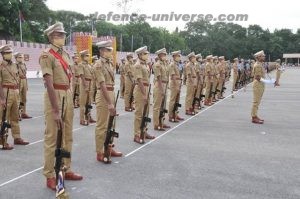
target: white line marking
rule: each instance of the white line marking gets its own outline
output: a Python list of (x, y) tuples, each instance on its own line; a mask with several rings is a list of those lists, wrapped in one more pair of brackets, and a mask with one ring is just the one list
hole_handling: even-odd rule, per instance
[(0, 183), (0, 187), (4, 186), (17, 180), (24, 177), (29, 175), (33, 173), (42, 169), (44, 167), (40, 167), (36, 169), (22, 175), (12, 179), (8, 181), (1, 184)]
[(164, 136), (172, 131), (177, 128), (184, 124), (190, 120), (198, 116), (208, 110), (220, 103), (224, 101), (233, 95), (236, 94), (242, 90), (244, 89), (242, 88), (236, 92), (225, 97), (224, 99), (217, 102), (213, 105), (205, 108), (204, 110), (199, 112), (195, 115), (185, 120), (179, 124), (175, 126), (169, 130), (158, 136), (154, 139), (144, 144), (138, 148), (129, 153), (124, 156), (126, 158), (137, 152), (150, 144), (156, 141), (160, 138)]
[[(208, 107), (204, 110), (200, 112), (196, 115), (193, 116), (189, 118), (183, 122), (174, 127), (163, 134), (162, 134), (155, 139), (148, 142), (142, 146), (129, 153), (124, 156), (125, 158), (128, 157), (141, 149), (145, 147), (151, 143), (157, 140), (161, 137), (165, 135), (175, 129), (193, 118), (197, 116), (203, 112), (211, 108), (221, 102), (230, 97), (233, 94), (231, 94), (229, 95), (223, 99), (224, 100), (219, 101), (212, 106)], [(33, 170), (17, 177), (5, 182), (1, 184), (0, 183), (0, 187), (2, 187), (13, 182), (29, 175), (38, 171), (42, 169), (44, 167), (40, 167), (38, 168)], [(84, 128), (88, 127), (89, 126), (84, 126), (73, 130), (73, 132), (81, 129)], [(121, 116), (126, 115), (131, 113), (127, 112), (129, 113), (125, 113), (118, 115)], [(38, 143), (43, 141), (44, 140), (40, 140), (33, 143)], [(238, 93), (241, 89), (240, 89), (234, 94)], [(92, 124), (90, 126), (94, 125), (96, 124)], [(116, 162), (114, 163), (118, 163), (120, 162)]]
[[(96, 125), (96, 123), (92, 124), (88, 125), (90, 126), (84, 126), (74, 129), (73, 128), (73, 132), (77, 131), (84, 128), (88, 128), (87, 127)], [(44, 139), (39, 140), (34, 142), (29, 143), (31, 144), (25, 145), (28, 146), (33, 145), (44, 141)], [(122, 113), (124, 114), (120, 114), (119, 116), (123, 116), (128, 114), (130, 113)]]

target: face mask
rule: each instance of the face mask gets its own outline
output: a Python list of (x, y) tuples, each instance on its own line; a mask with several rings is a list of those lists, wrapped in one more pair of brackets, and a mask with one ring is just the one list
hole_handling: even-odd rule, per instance
[(166, 57), (167, 56), (164, 55), (160, 56), (160, 59), (163, 61), (167, 60), (166, 59)]
[(179, 62), (181, 58), (179, 57), (181, 56), (176, 56), (174, 60), (177, 62)]
[(103, 52), (103, 57), (107, 59), (111, 59), (112, 57), (112, 51), (106, 50)]
[(59, 47), (63, 47), (65, 44), (65, 37), (63, 38), (57, 38), (53, 39), (53, 44)]
[(11, 60), (12, 58), (12, 53), (7, 53), (9, 54), (3, 54), (3, 58), (6, 60)]
[(144, 54), (141, 56), (142, 60), (147, 61), (148, 59), (148, 54)]
[(18, 58), (16, 59), (18, 63), (19, 61), (20, 63), (24, 62), (24, 58)]

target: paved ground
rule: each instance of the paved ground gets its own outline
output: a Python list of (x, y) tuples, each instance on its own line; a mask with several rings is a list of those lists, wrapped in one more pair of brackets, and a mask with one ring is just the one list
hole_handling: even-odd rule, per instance
[[(78, 118), (79, 112), (75, 110), (74, 129), (73, 170), (80, 173), (84, 176), (84, 180), (80, 182), (66, 182), (67, 189), (72, 199), (84, 198), (88, 199), (109, 198), (164, 198), (245, 199), (300, 199), (300, 136), (299, 132), (300, 126), (300, 69), (288, 69), (282, 76), (281, 87), (277, 88), (267, 85), (259, 113), (261, 117), (265, 119), (265, 125), (255, 125), (250, 122), (250, 114), (252, 95), (252, 89), (249, 85), (246, 92), (241, 91), (236, 94), (233, 100), (230, 95), (224, 100), (192, 117), (186, 117), (186, 120), (163, 134), (151, 131), (157, 136), (157, 139), (142, 146), (132, 142), (133, 113), (127, 113), (123, 111), (123, 100), (119, 101), (117, 128), (120, 133), (120, 138), (116, 142), (117, 148), (126, 155), (122, 158), (116, 158), (111, 165), (105, 165), (97, 162), (95, 158), (94, 133), (94, 126), (84, 127), (80, 126)], [(43, 136), (44, 126), (42, 93), (44, 89), (41, 80), (35, 79), (29, 81), (30, 86), (29, 95), (28, 112), (36, 118), (21, 122), (22, 133), (23, 137), (30, 141), (31, 145), (24, 147), (17, 145), (13, 151), (0, 151), (0, 199), (19, 199), (23, 198), (38, 199), (54, 198), (54, 193), (46, 188), (41, 168), (43, 163)], [(186, 95), (184, 90), (181, 95)]]

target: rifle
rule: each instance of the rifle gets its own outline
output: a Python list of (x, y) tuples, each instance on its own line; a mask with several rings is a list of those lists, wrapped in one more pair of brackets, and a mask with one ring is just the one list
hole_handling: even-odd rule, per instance
[(92, 105), (89, 104), (90, 99), (89, 101), (89, 99), (90, 95), (91, 81), (89, 84), (89, 90), (87, 96), (85, 107), (85, 114), (84, 112), (86, 124), (89, 125), (90, 117), (92, 106)]
[(134, 95), (133, 97), (134, 93), (133, 95), (134, 91), (135, 83), (131, 78), (129, 73), (128, 76), (131, 82), (132, 82), (132, 86), (131, 87), (129, 101), (130, 107), (129, 107), (131, 111), (133, 110), (133, 106), (132, 106), (134, 99)]
[(78, 95), (79, 96), (77, 92), (77, 85), (75, 85), (75, 88), (73, 98), (73, 102), (74, 106), (78, 104), (76, 102), (77, 100)]
[(195, 104), (198, 102), (200, 105), (200, 99), (197, 95), (196, 97), (199, 86), (199, 83), (200, 79), (198, 78), (197, 82), (197, 86), (194, 93), (194, 98), (192, 104), (193, 109), (194, 111)]
[[(104, 158), (103, 160), (105, 164), (111, 163), (111, 148), (114, 147), (113, 143), (114, 137), (118, 138), (120, 134), (115, 131), (115, 121), (116, 115), (110, 115), (109, 117), (107, 130), (106, 133), (106, 138), (104, 144)], [(118, 89), (117, 96), (115, 102), (115, 107), (117, 106), (117, 102), (119, 97), (119, 93), (120, 91)]]
[[(58, 128), (56, 144), (55, 157), (56, 158), (55, 163), (55, 167), (54, 167), (56, 175), (56, 198), (68, 198), (68, 195), (65, 190), (64, 181), (64, 174), (65, 168), (64, 168), (62, 159), (65, 158), (71, 158), (71, 153), (67, 151), (62, 148), (63, 128), (62, 124), (60, 123), (59, 122)], [(64, 118), (64, 114), (63, 116), (64, 109), (65, 97), (63, 97), (62, 102), (61, 119), (63, 122)]]
[(2, 117), (1, 128), (0, 134), (2, 149), (4, 149), (7, 142), (8, 133), (8, 129), (12, 127), (11, 126), (8, 122), (6, 118), (7, 106), (7, 101), (9, 100), (7, 100), (9, 92), (9, 89), (7, 89), (7, 92), (5, 105), (3, 109)]
[(180, 83), (179, 92), (177, 93), (175, 102), (172, 112), (173, 116), (172, 121), (175, 122), (176, 118), (176, 113), (178, 112), (178, 108), (182, 106), (181, 105), (179, 102), (180, 102), (180, 97), (182, 82), (183, 81), (180, 75)]
[(167, 93), (168, 83), (167, 81), (164, 93), (164, 96), (160, 107), (159, 122), (159, 127), (161, 127), (162, 129), (164, 119), (166, 113), (168, 113), (168, 110), (166, 108), (166, 100), (167, 96), (166, 98)]
[(148, 117), (149, 113), (148, 108), (149, 101), (151, 89), (151, 85), (150, 83), (149, 88), (147, 96), (147, 103), (145, 103), (143, 110), (143, 114), (141, 123), (140, 128), (140, 142), (141, 144), (145, 143), (145, 136), (147, 129), (147, 124), (151, 122), (151, 118)]
[(22, 116), (24, 104), (23, 102), (20, 102), (19, 107), (19, 121), (22, 121)]

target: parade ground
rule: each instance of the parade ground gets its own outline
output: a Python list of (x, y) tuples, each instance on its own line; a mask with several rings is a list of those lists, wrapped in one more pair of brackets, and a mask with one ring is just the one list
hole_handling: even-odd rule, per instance
[[(115, 139), (116, 149), (122, 151), (124, 155), (122, 158), (114, 158), (111, 166), (96, 161), (95, 142), (95, 125), (83, 126), (79, 125), (79, 109), (74, 110), (74, 120), (72, 161), (72, 170), (83, 175), (84, 179), (78, 182), (70, 181), (65, 181), (66, 189), (72, 199), (100, 199), (104, 198), (119, 199), (154, 199), (158, 198), (179, 199), (300, 199), (300, 74), (300, 69), (288, 67), (282, 75), (280, 81), (281, 87), (275, 87), (267, 84), (258, 115), (266, 121), (263, 125), (251, 123), (252, 88), (251, 84), (235, 93), (233, 99), (231, 95), (231, 82), (227, 82), (226, 98), (210, 107), (207, 107), (194, 116), (184, 116), (184, 105), (186, 86), (182, 86), (181, 101), (183, 106), (180, 110), (180, 115), (186, 119), (182, 122), (174, 124), (167, 122), (172, 128), (164, 132), (154, 131), (152, 123), (149, 124), (149, 132), (157, 138), (142, 145), (133, 142), (133, 123), (134, 113), (124, 112), (124, 100), (119, 98), (117, 111), (119, 115), (117, 119), (116, 128), (120, 135), (119, 139)], [(55, 199), (55, 192), (46, 187), (46, 180), (42, 173), (43, 159), (43, 146), (44, 124), (43, 107), (44, 87), (42, 79), (28, 79), (29, 85), (27, 111), (34, 118), (21, 121), (21, 136), (31, 143), (26, 146), (17, 146), (11, 151), (0, 151), (1, 166), (0, 173), (0, 199)], [(12, 138), (10, 133), (8, 143), (13, 144)], [(92, 111), (93, 118), (95, 118), (95, 105)], [(151, 107), (149, 116), (153, 116)], [(115, 86), (119, 88), (119, 81)], [(270, 74), (274, 78), (276, 74)]]

